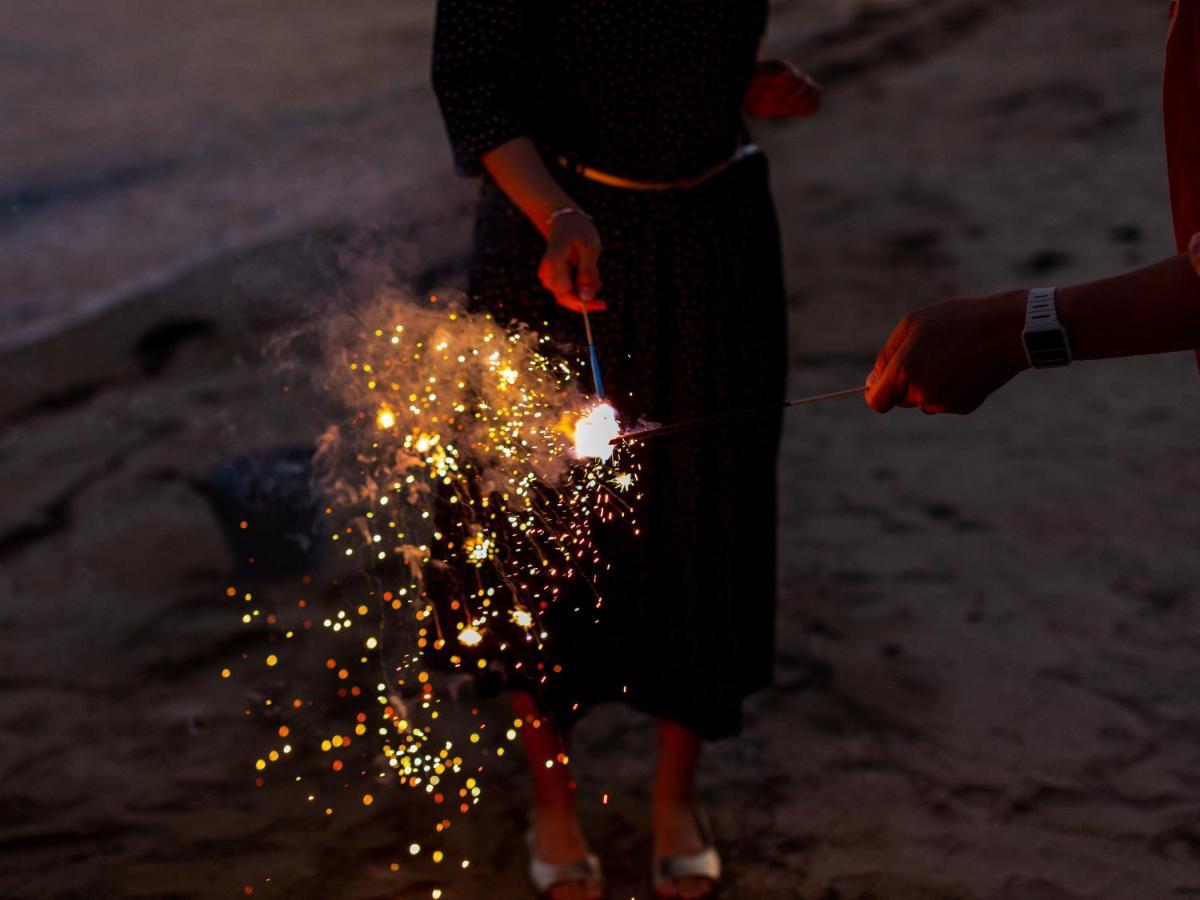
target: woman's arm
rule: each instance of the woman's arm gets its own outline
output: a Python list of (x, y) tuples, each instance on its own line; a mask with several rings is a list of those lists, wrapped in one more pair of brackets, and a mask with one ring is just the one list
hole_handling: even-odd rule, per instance
[(532, 140), (522, 136), (508, 141), (483, 155), (482, 163), (488, 173), (547, 240), (547, 249), (538, 272), (542, 284), (553, 293), (557, 302), (573, 311), (599, 311), (606, 308), (602, 301), (596, 300), (601, 286), (598, 270), (601, 240), (593, 221), (572, 199), (553, 177)]
[(530, 71), (539, 58), (530, 17), (538, 13), (537, 5), (518, 0), (439, 0), (435, 29), (431, 78), (447, 127), (457, 169), (466, 176), (488, 173), (547, 239), (547, 250), (538, 275), (560, 304), (577, 311), (605, 309), (595, 298), (600, 288), (597, 265), (601, 240), (591, 220), (555, 181), (529, 136), (536, 80)]
[[(880, 413), (897, 406), (918, 407), (929, 413), (970, 413), (996, 390), (1028, 366), (1022, 342), (1027, 291), (1019, 290), (985, 297), (948, 300), (918, 309), (900, 321), (882, 349), (868, 378), (867, 402)], [(1059, 289), (1056, 305), (1076, 359), (1097, 359), (1187, 350), (1200, 347), (1200, 280), (1188, 254), (1182, 253), (1150, 266), (1103, 280)]]

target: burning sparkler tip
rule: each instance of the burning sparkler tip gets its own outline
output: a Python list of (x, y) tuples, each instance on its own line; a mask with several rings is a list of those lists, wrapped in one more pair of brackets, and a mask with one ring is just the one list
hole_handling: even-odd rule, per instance
[(613, 443), (621, 431), (615, 410), (608, 402), (601, 402), (577, 422), (575, 428), (575, 452), (578, 457), (609, 460), (614, 452)]

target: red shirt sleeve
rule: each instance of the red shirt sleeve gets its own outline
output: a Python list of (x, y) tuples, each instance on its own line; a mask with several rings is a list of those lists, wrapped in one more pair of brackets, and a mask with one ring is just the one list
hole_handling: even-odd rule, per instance
[(1177, 250), (1187, 249), (1195, 233), (1200, 232), (1200, 0), (1175, 0), (1171, 7), (1171, 24), (1167, 42), (1163, 89), (1164, 124), (1169, 181)]

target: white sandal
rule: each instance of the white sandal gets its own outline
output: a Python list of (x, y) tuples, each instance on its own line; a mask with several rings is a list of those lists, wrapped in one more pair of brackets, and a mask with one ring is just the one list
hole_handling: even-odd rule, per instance
[(548, 863), (537, 858), (535, 833), (532, 826), (525, 835), (529, 849), (529, 876), (539, 900), (550, 900), (550, 891), (556, 886), (573, 882), (581, 882), (594, 881), (601, 885), (601, 894), (607, 896), (601, 865), (598, 857), (590, 853), (578, 860), (569, 863), (559, 864)]
[(716, 848), (711, 825), (708, 818), (698, 807), (695, 811), (695, 818), (705, 846), (703, 850), (696, 854), (658, 857), (653, 860), (652, 869), (653, 892), (656, 898), (669, 898), (678, 897), (678, 893), (665, 893), (668, 883), (687, 878), (699, 878), (712, 882), (712, 889), (702, 897), (709, 898), (716, 897), (721, 875), (721, 860)]

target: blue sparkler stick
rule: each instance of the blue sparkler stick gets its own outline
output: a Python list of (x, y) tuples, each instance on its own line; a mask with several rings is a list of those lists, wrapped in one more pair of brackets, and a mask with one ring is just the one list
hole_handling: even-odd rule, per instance
[(591, 367), (596, 391), (599, 399), (605, 400), (605, 393), (596, 349), (586, 305), (582, 309)]

